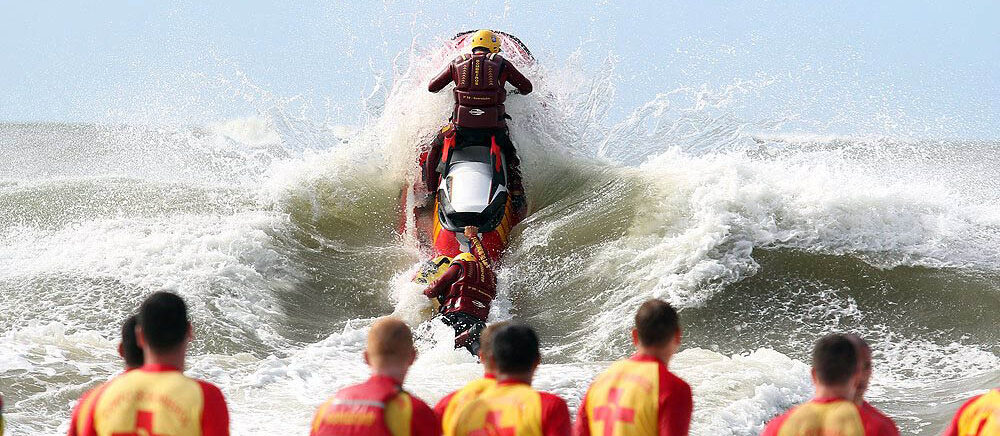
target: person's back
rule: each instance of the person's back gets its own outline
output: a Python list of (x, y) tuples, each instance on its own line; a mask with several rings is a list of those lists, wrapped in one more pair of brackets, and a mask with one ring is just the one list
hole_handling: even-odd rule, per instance
[(575, 429), (577, 435), (600, 435), (623, 434), (650, 435), (686, 435), (689, 429), (693, 405), (691, 389), (688, 384), (668, 370), (667, 364), (680, 345), (680, 329), (676, 311), (668, 304), (660, 300), (649, 300), (640, 307), (636, 314), (633, 341), (638, 350), (631, 358), (614, 363), (591, 384), (579, 409)]
[(859, 406), (853, 401), (860, 376), (858, 350), (847, 336), (839, 334), (831, 334), (818, 341), (813, 352), (813, 381), (816, 388), (815, 397), (810, 401), (796, 407), (768, 423), (761, 436), (808, 436), (822, 434), (849, 436), (891, 436), (890, 430), (885, 427), (880, 417)]
[(493, 341), (493, 359), (498, 372), (496, 386), (486, 390), (474, 400), (461, 412), (452, 429), (446, 429), (447, 433), (459, 436), (494, 435), (520, 436), (525, 435), (565, 436), (570, 434), (570, 422), (568, 409), (564, 400), (554, 395), (532, 389), (530, 382), (540, 361), (537, 336), (528, 326), (513, 324), (498, 329)]
[(136, 337), (145, 357), (145, 363), (142, 367), (127, 371), (101, 386), (82, 399), (74, 416), (69, 434), (105, 436), (128, 434), (168, 434), (174, 436), (203, 435), (201, 436), (229, 435), (228, 412), (224, 397), (218, 388), (207, 382), (187, 377), (183, 373), (186, 348), (192, 337), (191, 326), (188, 321), (186, 305), (177, 295), (165, 292), (158, 292), (149, 296), (140, 307)]
[(438, 181), (438, 167), (445, 138), (455, 139), (459, 143), (473, 142), (487, 145), (493, 137), (507, 159), (507, 187), (514, 209), (526, 213), (526, 202), (520, 170), (520, 159), (507, 131), (505, 106), (506, 94), (505, 84), (510, 83), (522, 94), (529, 94), (533, 88), (532, 84), (515, 66), (498, 54), (501, 44), (494, 32), (484, 29), (477, 32), (469, 38), (470, 54), (464, 54), (456, 58), (427, 85), (430, 92), (438, 92), (450, 83), (455, 82), (454, 104), (449, 126), (443, 129), (436, 137), (431, 146), (424, 164), (423, 176), (430, 192), (436, 190)]
[(500, 322), (488, 326), (481, 332), (479, 358), (484, 367), (484, 376), (470, 382), (461, 388), (443, 397), (435, 406), (434, 411), (441, 422), (445, 436), (451, 436), (458, 423), (458, 418), (467, 406), (484, 392), (496, 386), (496, 369), (493, 365), (493, 338), (497, 330), (505, 326), (507, 322)]
[(964, 403), (955, 414), (949, 426), (942, 436), (1000, 436), (1000, 389), (994, 389), (986, 393), (973, 397)]
[(391, 435), (396, 436), (435, 436), (440, 434), (440, 425), (433, 412), (424, 402), (401, 389), (403, 381), (416, 356), (410, 330), (403, 322), (394, 319), (384, 318), (374, 323), (369, 332), (364, 358), (373, 371), (372, 376), (365, 382), (341, 389), (318, 408), (311, 427), (311, 436)]
[(451, 121), (460, 128), (484, 129), (499, 129), (505, 127), (506, 114), (503, 103), (506, 99), (505, 83), (512, 83), (523, 95), (532, 92), (532, 83), (520, 73), (515, 66), (498, 54), (500, 50), (500, 44), (496, 36), (491, 31), (481, 30), (470, 38), (471, 53), (458, 56), (439, 74), (429, 84), (427, 89), (431, 92), (441, 91), (448, 83), (455, 82), (454, 97), (455, 103)]
[(478, 339), (488, 317), (493, 300), (496, 294), (497, 279), (477, 233), (478, 229), (471, 226), (465, 229), (465, 235), (469, 241), (471, 253), (462, 253), (454, 258), (447, 270), (424, 290), (424, 295), (440, 302), (439, 311), (442, 315), (442, 321), (456, 330), (456, 348), (465, 347), (474, 355), (478, 353), (479, 344)]

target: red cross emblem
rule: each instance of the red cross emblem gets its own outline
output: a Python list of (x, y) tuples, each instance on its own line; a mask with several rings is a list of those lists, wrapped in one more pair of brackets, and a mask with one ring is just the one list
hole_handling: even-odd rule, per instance
[(468, 433), (468, 436), (515, 436), (515, 428), (513, 427), (500, 428), (501, 422), (501, 416), (502, 412), (498, 411), (490, 411), (486, 417), (486, 422), (483, 428), (472, 431)]
[(627, 409), (618, 404), (621, 394), (620, 389), (614, 388), (609, 390), (606, 404), (595, 409), (595, 420), (604, 422), (603, 436), (614, 436), (614, 427), (617, 422), (624, 422), (629, 423), (633, 422), (635, 413), (633, 409)]
[(135, 429), (133, 433), (113, 433), (112, 436), (161, 436), (153, 433), (153, 412), (141, 411), (137, 411)]

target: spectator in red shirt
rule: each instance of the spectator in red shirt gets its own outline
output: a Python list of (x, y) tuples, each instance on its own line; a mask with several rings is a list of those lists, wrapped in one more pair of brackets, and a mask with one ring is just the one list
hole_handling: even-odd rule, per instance
[(574, 431), (577, 436), (599, 435), (604, 436), (637, 434), (688, 435), (693, 406), (692, 391), (687, 383), (669, 371), (668, 366), (670, 360), (680, 347), (681, 331), (677, 313), (668, 303), (654, 298), (641, 305), (635, 316), (635, 326), (632, 330), (632, 338), (637, 352), (630, 358), (616, 362), (593, 381), (579, 409)]
[[(124, 434), (168, 434), (176, 436), (229, 436), (229, 421), (227, 405), (220, 389), (207, 382), (190, 378), (183, 374), (187, 348), (194, 335), (183, 298), (168, 292), (156, 292), (147, 297), (140, 307), (135, 331), (136, 343), (143, 349), (144, 362), (142, 366), (125, 372), (83, 397), (75, 410), (69, 434), (84, 436), (108, 436)], [(123, 343), (122, 349), (127, 351), (127, 346)]]
[(537, 391), (531, 387), (533, 376), (540, 362), (539, 342), (534, 330), (525, 325), (513, 323), (499, 328), (493, 339), (493, 355), (491, 359), (497, 371), (497, 385), (483, 392), (462, 411), (452, 428), (445, 429), (446, 434), (460, 436), (489, 435), (524, 436), (531, 435), (556, 436), (569, 436), (571, 428), (568, 408), (564, 400), (553, 394)]
[(416, 357), (411, 331), (407, 325), (393, 318), (382, 318), (373, 324), (368, 334), (364, 360), (372, 369), (372, 376), (363, 383), (343, 388), (318, 408), (312, 424), (311, 436), (365, 436), (369, 435), (400, 436), (438, 436), (441, 431), (440, 425), (432, 410), (423, 401), (403, 390), (402, 385), (408, 371)]
[(813, 399), (772, 420), (765, 428), (761, 436), (802, 436), (822, 434), (841, 435), (892, 436), (894, 430), (886, 429), (880, 417), (858, 406), (854, 401), (861, 375), (858, 349), (845, 334), (831, 334), (820, 339), (814, 347), (812, 359), (812, 378), (816, 391)]

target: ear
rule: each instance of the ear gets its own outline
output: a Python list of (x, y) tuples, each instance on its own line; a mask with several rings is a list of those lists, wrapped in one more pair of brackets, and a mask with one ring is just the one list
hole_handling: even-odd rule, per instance
[(187, 325), (186, 337), (187, 341), (191, 342), (194, 338), (194, 335), (193, 326), (189, 321)]
[(818, 383), (818, 379), (817, 377), (815, 368), (811, 368), (810, 372), (812, 381), (814, 385), (817, 385)]
[(411, 352), (410, 357), (408, 361), (407, 366), (412, 366), (412, 365), (415, 361), (418, 355), (418, 351), (415, 347), (411, 349)]
[(124, 351), (124, 346), (122, 342), (119, 342), (117, 348), (118, 353), (120, 357), (124, 359), (125, 358)]
[(638, 347), (639, 345), (639, 340), (638, 333), (637, 329), (633, 328), (632, 327), (631, 333), (632, 341), (634, 346)]
[(366, 349), (363, 353), (363, 359), (365, 364), (369, 366), (371, 366), (371, 362), (369, 356), (369, 354), (367, 350)]
[(141, 325), (136, 325), (135, 330), (137, 344), (139, 347), (144, 349), (148, 347)]

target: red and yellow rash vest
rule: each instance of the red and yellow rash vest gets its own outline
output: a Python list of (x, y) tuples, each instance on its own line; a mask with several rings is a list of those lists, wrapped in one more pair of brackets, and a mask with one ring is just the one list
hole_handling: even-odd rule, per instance
[(670, 372), (660, 360), (648, 355), (637, 354), (629, 359), (616, 362), (593, 381), (579, 409), (575, 429), (575, 435), (611, 436), (616, 435), (688, 435), (693, 405), (692, 394), (689, 384)]
[(198, 435), (205, 436), (229, 435), (229, 417), (225, 400), (220, 390), (212, 384), (184, 376), (176, 367), (150, 364), (122, 374), (82, 396), (73, 414), (69, 435), (96, 436), (166, 435), (177, 436)]
[(447, 434), (459, 436), (569, 436), (571, 429), (568, 408), (564, 400), (552, 394), (536, 391), (529, 385), (520, 381), (507, 380), (498, 382), (495, 387), (485, 390), (479, 397), (468, 404), (460, 414), (453, 429), (446, 429)]
[(470, 382), (460, 389), (449, 394), (443, 398), (435, 405), (434, 410), (435, 414), (441, 421), (445, 436), (452, 436), (459, 416), (466, 406), (481, 395), (485, 390), (495, 387), (497, 383), (494, 375), (487, 373), (484, 377)]
[(1000, 389), (994, 389), (987, 393), (971, 398), (958, 410), (949, 426), (942, 435), (946, 436), (1000, 436)]
[(886, 426), (883, 417), (880, 413), (873, 413), (874, 408), (864, 408), (842, 398), (817, 398), (796, 407), (771, 421), (764, 429), (762, 436), (830, 435), (843, 436), (891, 436), (898, 435), (895, 425)]
[(391, 377), (380, 375), (373, 375), (370, 379), (363, 383), (342, 389), (319, 407), (313, 420), (310, 436), (343, 435), (436, 436), (440, 434), (440, 425), (432, 410), (424, 402), (401, 389), (401, 383)]

